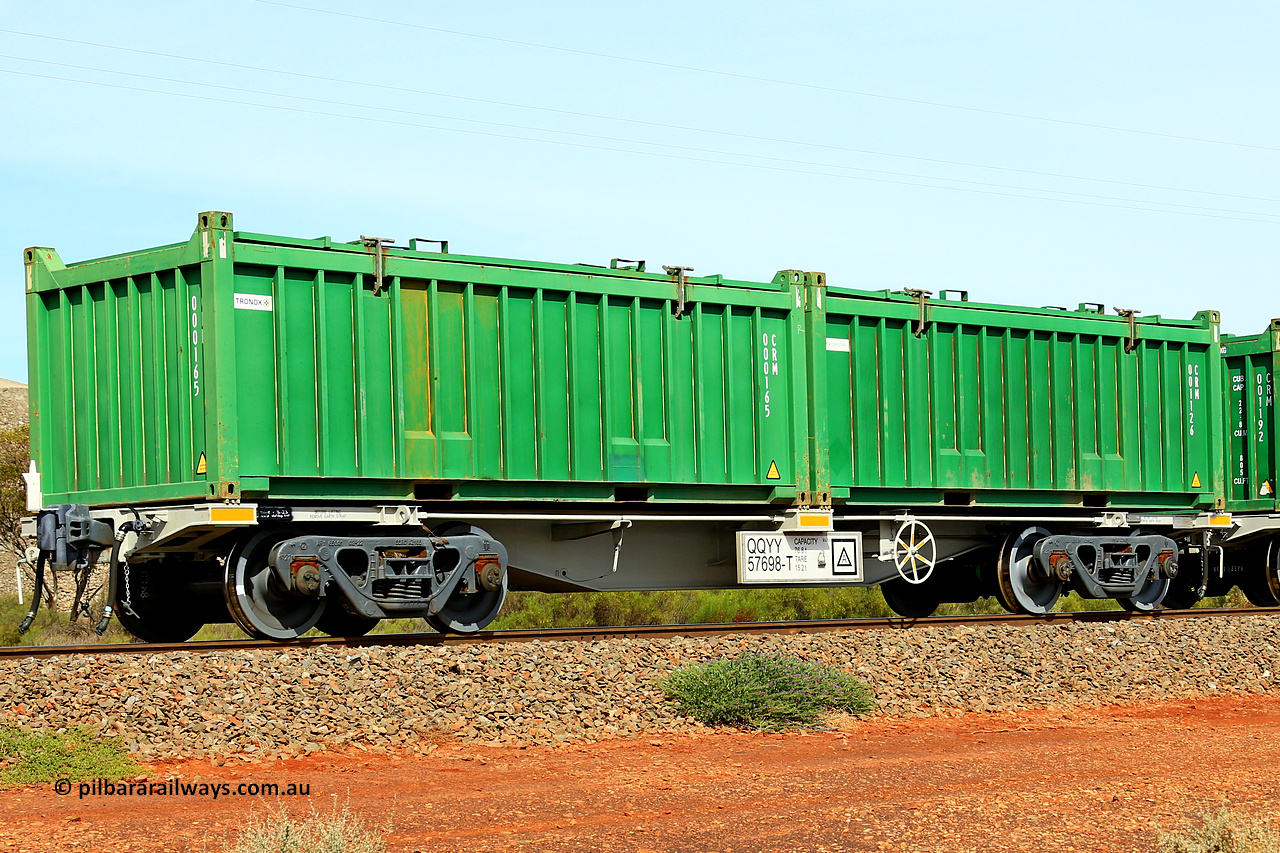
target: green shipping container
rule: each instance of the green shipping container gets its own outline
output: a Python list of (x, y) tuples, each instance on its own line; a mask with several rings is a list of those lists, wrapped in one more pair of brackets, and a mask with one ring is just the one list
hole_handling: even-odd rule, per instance
[(646, 272), (642, 264), (564, 265), (451, 254), (433, 243), (400, 248), (235, 232), (230, 213), (201, 213), (195, 234), (183, 243), (65, 266), (51, 248), (26, 250), (33, 456), (43, 479), (44, 502), (99, 505), (233, 499), (396, 501), (467, 500), (647, 501), (1202, 509), (1222, 504), (1223, 371), (1215, 311), (1188, 321), (1103, 316), (1100, 305), (1070, 311), (985, 305), (908, 293), (829, 291), (823, 274), (783, 271), (767, 284)]
[(1276, 414), (1274, 403), (1274, 378), (1280, 351), (1280, 320), (1273, 320), (1267, 332), (1254, 336), (1224, 336), (1223, 345), (1227, 399), (1226, 424), (1228, 439), (1227, 472), (1227, 507), (1230, 512), (1274, 511), (1280, 506), (1276, 494), (1277, 483)]
[(956, 299), (931, 300), (921, 293), (855, 293), (832, 291), (813, 311), (815, 378), (815, 416), (828, 454), (818, 455), (817, 489), (829, 489), (835, 502), (900, 505), (1055, 506), (1192, 509), (1220, 507), (1223, 481), (1221, 363), (1216, 312), (1202, 312), (1192, 321), (1105, 316), (1101, 305), (1083, 305), (1076, 311), (973, 304), (955, 290)]
[(42, 475), (44, 502), (104, 505), (246, 498), (356, 500), (512, 499), (779, 502), (807, 501), (811, 477), (804, 278), (788, 274), (760, 284), (643, 271), (644, 264), (562, 265), (447, 254), (447, 244), (399, 248), (236, 232), (229, 213), (202, 213), (190, 241), (66, 266), (51, 248), (25, 252), (33, 457)]

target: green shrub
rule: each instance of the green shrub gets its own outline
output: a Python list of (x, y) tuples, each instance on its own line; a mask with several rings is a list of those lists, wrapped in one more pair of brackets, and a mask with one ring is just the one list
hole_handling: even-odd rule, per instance
[(62, 733), (35, 734), (12, 727), (0, 728), (0, 758), (9, 764), (0, 775), (0, 782), (4, 787), (51, 782), (60, 779), (79, 781), (101, 778), (114, 780), (135, 776), (141, 771), (114, 738), (103, 738), (83, 728), (75, 728)]
[(780, 655), (746, 653), (737, 657), (686, 666), (675, 671), (662, 682), (663, 689), (679, 711), (707, 724), (733, 725), (768, 730), (817, 725), (830, 712), (861, 714), (873, 710), (875, 704), (869, 689), (860, 681), (834, 668)]
[(1192, 820), (1182, 833), (1160, 834), (1159, 849), (1162, 853), (1277, 853), (1280, 849), (1280, 843), (1266, 822), (1254, 820), (1234, 812), (1223, 806), (1216, 812), (1205, 812)]
[(232, 847), (226, 848), (227, 853), (384, 853), (390, 827), (369, 829), (345, 807), (339, 812), (336, 808), (330, 815), (321, 815), (313, 810), (305, 819), (299, 821), (287, 814), (283, 809), (271, 812), (244, 828)]
[(24, 424), (15, 429), (0, 431), (0, 549), (16, 559), (21, 557), (30, 543), (21, 536), (20, 523), (23, 516), (27, 515), (25, 482), (20, 475), (27, 471), (30, 458), (28, 426)]
[(495, 629), (523, 629), (672, 624), (694, 624), (848, 618), (891, 615), (878, 588), (858, 587), (834, 588), (782, 588), (560, 593), (514, 592), (509, 595), (501, 616), (491, 625)]

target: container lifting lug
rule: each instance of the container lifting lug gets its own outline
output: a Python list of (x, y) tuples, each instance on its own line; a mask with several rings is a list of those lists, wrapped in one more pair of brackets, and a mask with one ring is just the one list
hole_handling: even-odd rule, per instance
[(365, 246), (373, 249), (374, 257), (374, 285), (373, 294), (376, 296), (381, 294), (384, 288), (384, 244), (394, 244), (394, 238), (384, 238), (361, 235), (360, 240)]
[(1126, 320), (1128, 325), (1128, 335), (1125, 344), (1125, 352), (1129, 353), (1136, 349), (1138, 341), (1137, 316), (1140, 312), (1133, 309), (1127, 309), (1115, 308), (1117, 314)]
[(677, 292), (677, 299), (673, 315), (678, 318), (684, 316), (687, 310), (686, 299), (686, 280), (685, 273), (694, 271), (693, 267), (663, 265), (664, 272), (676, 278)]
[(932, 292), (918, 289), (906, 289), (903, 292), (918, 303), (919, 307), (919, 314), (914, 331), (915, 337), (921, 337), (924, 333), (927, 322), (927, 303)]

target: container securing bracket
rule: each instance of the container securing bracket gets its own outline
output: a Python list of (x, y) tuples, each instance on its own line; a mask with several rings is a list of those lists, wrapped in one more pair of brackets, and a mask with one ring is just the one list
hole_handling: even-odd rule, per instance
[(361, 235), (360, 242), (373, 250), (374, 258), (374, 287), (373, 292), (375, 296), (380, 295), (384, 289), (384, 268), (385, 262), (384, 245), (391, 245), (395, 242), (393, 238), (384, 238)]
[(1125, 344), (1125, 352), (1129, 353), (1136, 349), (1138, 342), (1137, 317), (1140, 311), (1132, 309), (1127, 309), (1115, 308), (1117, 314), (1128, 322), (1128, 333)]
[(677, 296), (674, 314), (677, 318), (684, 316), (687, 312), (686, 291), (687, 282), (685, 273), (694, 271), (693, 267), (663, 265), (664, 271), (669, 275), (675, 277), (677, 292)]
[(919, 307), (919, 312), (914, 331), (915, 337), (921, 337), (924, 333), (927, 323), (927, 304), (932, 292), (918, 289), (907, 289), (902, 292), (909, 297), (916, 301)]

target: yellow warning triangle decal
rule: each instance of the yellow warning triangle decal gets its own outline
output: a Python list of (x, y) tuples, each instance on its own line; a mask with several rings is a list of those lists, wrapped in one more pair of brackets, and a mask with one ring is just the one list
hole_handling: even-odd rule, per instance
[(1191, 484), (1192, 488), (1201, 488), (1201, 482), (1197, 472), (1193, 474), (1192, 484)]
[(207, 473), (207, 461), (204, 452), (201, 452), (195, 471), (196, 475), (202, 475)]
[(780, 479), (780, 473), (776, 463), (776, 461), (771, 461), (766, 477), (771, 480), (775, 480)]

